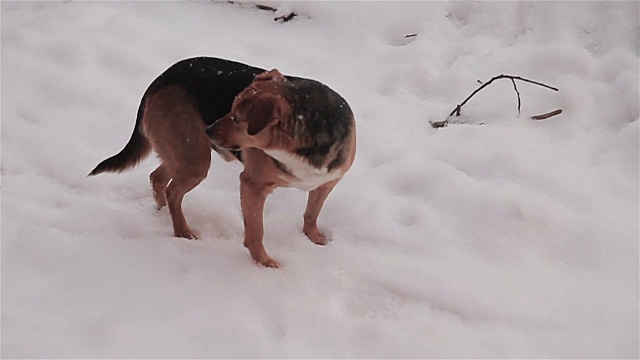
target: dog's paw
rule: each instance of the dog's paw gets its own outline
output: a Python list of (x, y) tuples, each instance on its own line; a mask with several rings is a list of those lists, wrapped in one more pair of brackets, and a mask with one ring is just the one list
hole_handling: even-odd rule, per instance
[(328, 241), (327, 240), (326, 236), (322, 233), (321, 233), (317, 228), (312, 230), (304, 231), (305, 235), (315, 244), (320, 245), (326, 245)]
[(179, 231), (175, 231), (174, 236), (180, 238), (184, 238), (190, 240), (198, 240), (198, 237), (192, 230), (188, 229), (184, 229), (186, 230)]
[(152, 192), (154, 200), (156, 204), (157, 209), (160, 210), (165, 206), (167, 205), (167, 200), (165, 190), (166, 185), (158, 184), (154, 183), (154, 181), (152, 178)]
[(163, 199), (158, 199), (156, 196), (154, 199), (156, 203), (156, 209), (159, 211), (163, 209), (167, 204), (166, 199), (162, 200)]
[(256, 260), (257, 263), (262, 266), (270, 268), (280, 268), (280, 264), (276, 261), (269, 257), (265, 258), (267, 259)]
[(269, 256), (264, 249), (261, 243), (257, 244), (249, 242), (245, 239), (243, 245), (248, 249), (253, 260), (257, 264), (265, 267), (274, 268), (279, 268), (280, 264)]

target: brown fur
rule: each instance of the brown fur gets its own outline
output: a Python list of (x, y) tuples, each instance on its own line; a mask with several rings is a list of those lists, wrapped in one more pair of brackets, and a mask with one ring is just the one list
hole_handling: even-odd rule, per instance
[[(307, 205), (303, 217), (303, 231), (313, 243), (324, 245), (328, 240), (317, 228), (317, 218), (328, 195), (353, 163), (356, 147), (355, 126), (353, 116), (345, 101), (331, 90), (311, 80), (298, 79), (294, 85), (275, 69), (257, 76), (254, 82), (236, 97), (231, 112), (211, 126), (207, 131), (215, 144), (221, 147), (243, 151), (244, 169), (240, 176), (241, 188), (241, 204), (245, 228), (245, 245), (256, 262), (268, 267), (279, 267), (279, 263), (268, 255), (263, 245), (264, 226), (263, 213), (266, 198), (276, 187), (294, 187), (309, 188)], [(328, 119), (347, 129), (343, 137), (335, 136), (340, 131), (320, 131), (313, 133), (304, 122), (299, 121), (294, 109), (300, 108), (314, 112), (309, 106), (321, 108)], [(295, 84), (309, 85), (321, 100), (300, 100), (296, 95)], [(312, 159), (300, 154), (300, 149), (313, 153), (318, 149), (312, 147), (321, 140), (328, 150)], [(331, 174), (315, 176), (314, 170), (321, 174), (324, 168)], [(303, 174), (310, 174), (307, 179)]]
[(146, 108), (143, 120), (143, 132), (162, 161), (160, 165), (150, 176), (154, 196), (158, 209), (168, 204), (173, 223), (175, 236), (190, 239), (197, 238), (196, 234), (191, 230), (187, 223), (182, 210), (182, 202), (184, 195), (206, 178), (209, 169), (211, 158), (211, 144), (205, 133), (205, 125), (186, 92), (177, 86), (169, 86), (150, 96), (146, 103)]

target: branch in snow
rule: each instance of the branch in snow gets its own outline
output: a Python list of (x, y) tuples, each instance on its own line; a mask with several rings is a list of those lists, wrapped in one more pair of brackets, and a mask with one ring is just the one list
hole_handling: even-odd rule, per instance
[[(514, 89), (517, 95), (518, 103), (518, 113), (520, 116), (521, 106), (521, 101), (520, 94), (517, 88), (516, 81), (517, 80), (534, 84), (556, 91), (560, 91), (557, 88), (538, 82), (517, 76), (514, 76), (501, 74), (490, 79), (488, 82), (484, 83), (478, 80), (481, 86), (474, 91), (450, 113), (448, 119), (443, 121), (430, 122), (433, 128), (438, 128), (447, 126), (449, 117), (456, 115), (456, 117), (460, 116), (462, 106), (464, 106), (473, 96), (496, 80), (503, 79), (510, 79), (513, 84)], [(532, 117), (533, 120), (542, 120), (559, 114), (563, 111), (559, 109), (553, 112)]]
[(511, 80), (515, 91), (517, 95), (518, 101), (518, 115), (522, 114), (521, 113), (521, 100), (519, 91), (518, 91), (516, 83), (514, 79), (512, 78)]
[[(297, 16), (297, 14), (293, 12), (291, 12), (286, 15), (281, 15), (274, 17), (274, 21), (277, 21), (282, 23), (287, 22), (291, 20), (295, 17)], [(258, 9), (261, 10), (268, 11), (276, 13), (279, 10), (277, 9), (267, 5), (259, 4), (254, 4), (253, 6)], [(236, 4), (243, 5), (242, 2), (230, 1), (228, 1), (228, 3), (236, 5)]]
[[(268, 6), (269, 5), (256, 4), (255, 7), (260, 10), (270, 11), (272, 12), (276, 12), (277, 10), (278, 9)], [(233, 3), (233, 1), (230, 2)]]
[(296, 16), (298, 16), (294, 13), (292, 12), (287, 15), (276, 16), (274, 19), (274, 21), (278, 21), (282, 23), (287, 22), (291, 20)]
[(543, 120), (551, 117), (557, 115), (561, 114), (563, 110), (562, 109), (558, 109), (551, 112), (539, 115), (533, 116), (530, 118), (533, 120)]
[(544, 87), (548, 88), (555, 91), (558, 91), (558, 89), (554, 87), (549, 86), (545, 84), (523, 78), (518, 76), (513, 76), (507, 75), (501, 74), (503, 75), (496, 76), (491, 79), (487, 82), (483, 84), (464, 100), (461, 104), (457, 105), (455, 109), (451, 112), (449, 116), (454, 116), (452, 115), (460, 116), (461, 107), (465, 105), (471, 98), (481, 90), (492, 83), (494, 81), (500, 79), (511, 79), (518, 94), (519, 106), (520, 104), (520, 98), (519, 93), (515, 85), (515, 80), (519, 80), (535, 84)]

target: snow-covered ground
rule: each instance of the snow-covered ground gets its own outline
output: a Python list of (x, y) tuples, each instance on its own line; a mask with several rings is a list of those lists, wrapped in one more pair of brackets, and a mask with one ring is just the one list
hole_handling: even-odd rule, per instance
[[(638, 358), (639, 55), (638, 2), (299, 2), (283, 4), (278, 13), (299, 13), (290, 23), (273, 22), (274, 13), (221, 2), (2, 2), (2, 164), (2, 357), (129, 357), (255, 357), (388, 358), (483, 357)], [(238, 185), (241, 165), (214, 158), (208, 178), (184, 199), (185, 215), (202, 240), (174, 239), (168, 210), (155, 211), (147, 176), (158, 162), (153, 156), (132, 171), (119, 175), (84, 176), (101, 160), (119, 151), (129, 138), (141, 94), (156, 76), (179, 59), (201, 55), (221, 57), (322, 81), (341, 93), (352, 104), (358, 122), (358, 154), (353, 168), (331, 194), (320, 217), (320, 225), (333, 239), (325, 248), (312, 244), (301, 232), (305, 193), (292, 189), (279, 189), (267, 200), (265, 247), (284, 267), (276, 271), (254, 265), (244, 247)], [(519, 82), (523, 115), (517, 116), (517, 98), (509, 80), (496, 81), (464, 106), (460, 123), (433, 130), (428, 122), (441, 120), (482, 82), (502, 73), (518, 75), (560, 88), (558, 92)], [(564, 114), (536, 123), (529, 116), (563, 108)]]

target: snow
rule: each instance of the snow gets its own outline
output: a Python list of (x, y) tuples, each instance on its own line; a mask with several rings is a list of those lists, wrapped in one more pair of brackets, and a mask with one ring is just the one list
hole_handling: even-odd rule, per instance
[[(486, 358), (638, 358), (639, 170), (639, 2), (306, 2), (268, 3), (279, 10), (276, 14), (226, 2), (69, 2), (2, 2), (2, 319), (2, 353), (3, 357), (60, 358), (220, 358)], [(315, 246), (301, 232), (306, 193), (293, 189), (279, 189), (268, 198), (265, 211), (265, 247), (284, 266), (276, 271), (254, 265), (243, 245), (238, 176), (242, 165), (214, 158), (208, 178), (184, 199), (185, 215), (202, 240), (174, 239), (168, 210), (156, 211), (147, 176), (158, 162), (153, 156), (131, 171), (117, 175), (85, 176), (98, 162), (122, 149), (131, 133), (139, 100), (149, 83), (166, 68), (180, 59), (202, 55), (221, 57), (322, 81), (345, 97), (357, 114), (358, 151), (354, 165), (328, 198), (318, 223), (332, 240), (326, 247)], [(433, 130), (428, 122), (441, 120), (482, 82), (500, 74), (517, 75), (560, 88), (558, 92), (519, 82), (523, 114), (518, 117), (516, 96), (509, 80), (499, 80), (468, 101), (457, 124)], [(546, 121), (530, 121), (528, 117), (560, 108), (565, 112)], [(284, 24), (272, 20), (291, 11), (299, 15)]]

